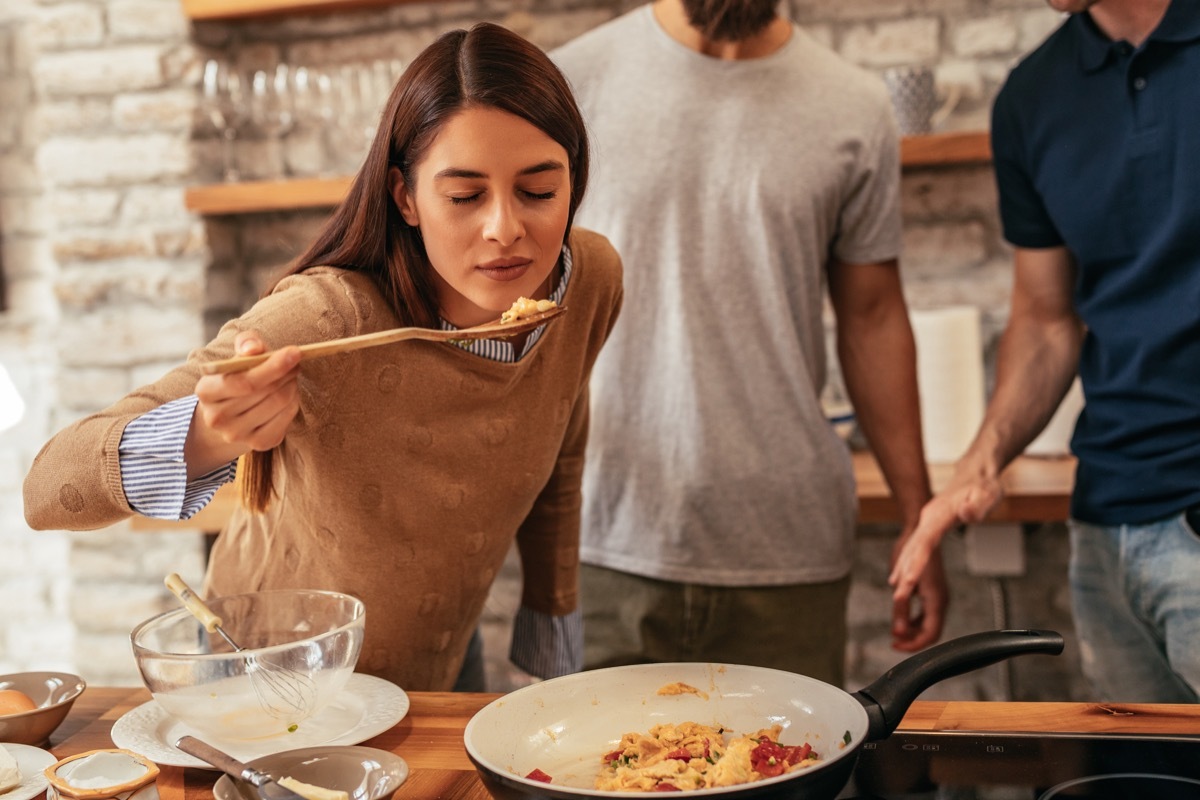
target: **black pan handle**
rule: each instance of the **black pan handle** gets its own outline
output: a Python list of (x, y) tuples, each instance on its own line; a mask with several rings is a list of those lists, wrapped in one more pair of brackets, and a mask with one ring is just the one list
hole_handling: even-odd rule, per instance
[(1028, 654), (1060, 655), (1065, 644), (1060, 633), (1044, 630), (999, 630), (972, 634), (950, 640), (929, 648), (902, 661), (868, 686), (852, 695), (866, 708), (869, 720), (867, 740), (883, 739), (895, 730), (911, 704), (921, 692), (942, 680), (987, 666), (1017, 655)]

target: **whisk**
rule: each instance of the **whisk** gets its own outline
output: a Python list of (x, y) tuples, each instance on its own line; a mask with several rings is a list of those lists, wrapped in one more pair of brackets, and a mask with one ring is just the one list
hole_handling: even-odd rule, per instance
[(275, 661), (269, 656), (256, 655), (247, 651), (233, 640), (222, 627), (222, 621), (182, 579), (177, 573), (171, 573), (165, 580), (165, 585), (210, 634), (216, 631), (236, 653), (244, 654), (246, 671), (259, 704), (263, 711), (274, 718), (294, 722), (308, 717), (315, 706), (317, 695), (316, 685), (308, 675)]

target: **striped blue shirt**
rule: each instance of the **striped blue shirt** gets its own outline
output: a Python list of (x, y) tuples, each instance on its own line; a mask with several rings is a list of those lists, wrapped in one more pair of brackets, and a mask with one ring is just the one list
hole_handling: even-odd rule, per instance
[[(236, 461), (224, 465), (189, 483), (183, 453), (191, 421), (198, 399), (194, 394), (167, 403), (135, 419), (126, 426), (119, 447), (123, 489), (132, 509), (147, 517), (166, 520), (187, 520), (209, 503), (220, 486), (236, 477)], [(582, 616), (579, 610), (563, 617), (553, 617), (521, 607), (515, 616), (510, 658), (514, 664), (532, 675), (546, 678), (582, 670)], [(502, 339), (465, 342), (459, 345), (475, 355), (502, 363), (515, 363), (537, 343), (545, 328), (541, 325), (529, 334), (519, 355), (513, 343)], [(561, 257), (561, 278), (548, 298), (561, 305), (572, 271), (572, 258), (569, 248), (564, 244)], [(441, 330), (458, 330), (455, 326), (441, 319)]]

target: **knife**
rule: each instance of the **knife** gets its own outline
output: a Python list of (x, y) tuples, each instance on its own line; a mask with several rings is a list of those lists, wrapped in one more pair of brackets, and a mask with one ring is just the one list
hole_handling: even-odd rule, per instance
[(262, 800), (305, 800), (301, 795), (279, 784), (268, 774), (242, 763), (235, 758), (192, 736), (183, 736), (174, 743), (178, 749), (202, 760), (219, 769), (230, 776), (250, 784), (256, 788)]

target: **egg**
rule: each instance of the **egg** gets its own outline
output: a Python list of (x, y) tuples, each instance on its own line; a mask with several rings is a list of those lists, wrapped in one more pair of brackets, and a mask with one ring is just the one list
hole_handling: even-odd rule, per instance
[(37, 704), (27, 695), (19, 690), (11, 689), (0, 690), (0, 717), (31, 711), (37, 708)]

